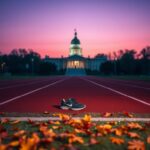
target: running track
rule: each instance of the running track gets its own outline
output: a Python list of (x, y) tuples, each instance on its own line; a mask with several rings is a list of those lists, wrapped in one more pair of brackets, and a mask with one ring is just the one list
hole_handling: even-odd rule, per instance
[(124, 80), (107, 78), (96, 77), (92, 76), (80, 77), (72, 77), (60, 76), (58, 77), (45, 77), (30, 79), (5, 80), (0, 80), (0, 112), (42, 112), (46, 111), (53, 112), (74, 112), (70, 110), (63, 110), (59, 109), (60, 100), (63, 98), (67, 98), (72, 97), (76, 98), (80, 103), (86, 104), (87, 108), (78, 112), (123, 112), (123, 111), (139, 113), (150, 113), (150, 83), (145, 81)]

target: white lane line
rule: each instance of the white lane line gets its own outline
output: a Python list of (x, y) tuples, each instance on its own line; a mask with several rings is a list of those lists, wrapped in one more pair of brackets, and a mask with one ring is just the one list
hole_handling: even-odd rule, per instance
[[(149, 87), (145, 87), (138, 85), (133, 85), (126, 83), (121, 83), (122, 81), (123, 80), (112, 79), (111, 80), (116, 81), (111, 83), (115, 84), (118, 83), (121, 85), (133, 87), (138, 88), (145, 89), (146, 90), (150, 90), (150, 88)], [(93, 79), (97, 79), (96, 80), (100, 81), (102, 80), (98, 78), (91, 78)], [(104, 80), (101, 81), (103, 82), (108, 83)], [(120, 80), (121, 82), (119, 82)], [(124, 82), (125, 81), (123, 81), (123, 82)]]
[[(149, 87), (145, 87), (141, 86), (133, 85), (125, 83), (117, 82), (118, 83), (114, 82), (116, 83), (112, 82), (114, 84), (120, 83), (118, 84), (122, 85), (127, 86), (138, 88), (139, 88), (147, 90), (150, 90), (150, 88)], [(107, 83), (107, 82), (103, 80), (103, 82)], [(100, 79), (99, 81), (101, 81)]]
[(131, 99), (139, 102), (148, 106), (150, 106), (150, 103), (148, 103), (144, 101), (134, 97), (121, 92), (117, 90), (111, 88), (103, 85), (90, 80), (82, 78), (79, 78), (89, 82), (98, 86), (106, 89), (114, 92), (120, 95), (127, 97)]
[[(92, 119), (90, 120), (95, 121), (105, 121), (103, 122), (108, 121), (123, 121), (128, 122), (132, 121), (133, 123), (133, 121), (138, 122), (136, 121), (141, 122), (149, 122), (150, 120), (150, 118), (127, 118), (127, 117), (125, 118), (121, 117), (123, 118), (119, 117), (118, 118), (116, 117), (107, 118), (103, 117), (92, 117)], [(1, 121), (3, 119), (8, 119), (13, 121), (14, 120), (26, 121), (30, 120), (35, 121), (45, 121), (54, 120), (52, 121), (62, 120), (58, 117), (0, 117)], [(71, 118), (76, 119), (78, 120), (84, 118), (82, 117), (73, 117)]]
[(146, 87), (139, 86), (135, 85), (132, 85), (124, 83), (118, 83), (125, 86), (136, 87), (134, 88), (139, 88), (147, 90), (150, 90), (150, 88)]
[(49, 80), (35, 81), (28, 83), (24, 84), (26, 83), (21, 83), (17, 85), (8, 86), (0, 88), (0, 90), (2, 90), (10, 88), (19, 87), (23, 86), (32, 85), (43, 82), (51, 80), (49, 78)]
[(5, 101), (0, 103), (0, 106), (13, 101), (15, 100), (23, 97), (31, 94), (41, 90), (49, 87), (56, 84), (64, 81), (64, 80), (68, 80), (66, 79), (61, 79), (63, 80), (59, 80), (47, 85), (41, 87), (34, 90), (30, 91), (26, 93), (15, 97), (10, 99), (6, 100)]

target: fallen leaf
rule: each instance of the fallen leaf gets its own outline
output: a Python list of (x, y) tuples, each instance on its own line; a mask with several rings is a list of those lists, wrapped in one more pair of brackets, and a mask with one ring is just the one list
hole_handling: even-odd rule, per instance
[(100, 125), (96, 127), (99, 129), (111, 129), (113, 127), (109, 124), (103, 124), (105, 125)]
[(58, 121), (54, 121), (53, 124), (60, 125), (60, 122)]
[(58, 126), (52, 126), (53, 129), (58, 129), (60, 127)]
[(9, 147), (10, 146), (14, 147), (19, 146), (19, 141), (13, 141), (9, 143)]
[(150, 144), (150, 134), (147, 138), (147, 143)]
[(59, 114), (59, 118), (63, 121), (67, 121), (71, 119), (71, 117), (69, 115), (65, 114)]
[(74, 129), (75, 133), (84, 133), (86, 132), (80, 129), (75, 129), (77, 128)]
[(16, 137), (19, 137), (25, 134), (27, 132), (25, 130), (21, 130), (19, 131), (14, 133), (15, 138)]
[(0, 150), (7, 150), (8, 146), (3, 144), (0, 144)]
[(123, 132), (121, 131), (123, 130), (119, 129), (115, 128), (116, 129), (112, 129), (112, 132), (116, 133), (115, 134), (115, 135), (120, 136), (121, 136)]
[(70, 144), (76, 142), (80, 143), (81, 144), (85, 143), (84, 142), (83, 138), (75, 135), (74, 135), (69, 138), (69, 142)]
[(15, 120), (10, 123), (11, 124), (17, 124), (21, 121), (19, 120)]
[(140, 138), (139, 134), (138, 134), (134, 132), (128, 132), (127, 135), (132, 138)]
[(112, 137), (110, 137), (111, 142), (115, 144), (120, 145), (124, 143), (124, 140), (120, 138)]
[(112, 126), (109, 124), (103, 124), (105, 125), (100, 125), (96, 126), (96, 127), (98, 131), (99, 132), (104, 135), (105, 135), (111, 132)]
[(132, 123), (128, 123), (127, 126), (128, 128), (133, 129), (142, 129), (143, 127), (138, 123), (130, 122)]
[(145, 146), (144, 142), (143, 142), (139, 140), (132, 140), (134, 141), (129, 141), (128, 144), (128, 150), (145, 150)]
[(37, 144), (39, 143), (40, 139), (37, 134), (38, 133), (33, 133), (31, 137), (29, 138), (28, 138), (25, 136), (23, 136), (20, 144), (21, 148), (20, 146), (20, 150), (37, 150)]
[(83, 119), (83, 121), (90, 122), (91, 122), (91, 115), (85, 115)]
[(112, 116), (112, 113), (106, 112), (106, 114), (105, 112), (103, 116), (105, 117), (109, 117)]

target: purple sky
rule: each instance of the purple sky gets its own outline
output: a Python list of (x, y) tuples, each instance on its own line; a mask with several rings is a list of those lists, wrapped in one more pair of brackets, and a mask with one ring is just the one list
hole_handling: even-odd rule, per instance
[(131, 49), (141, 50), (144, 46), (150, 45), (150, 0), (0, 0), (0, 51), (4, 53), (9, 52), (14, 48), (30, 48), (34, 49), (38, 52), (43, 56), (47, 54), (54, 57), (60, 57), (61, 55), (68, 56), (69, 52), (69, 48), (70, 42), (74, 35), (74, 28), (76, 28), (78, 32), (78, 37), (81, 42), (81, 46), (83, 49), (83, 55), (86, 56), (90, 55), (93, 56), (99, 53), (106, 53), (126, 48)]

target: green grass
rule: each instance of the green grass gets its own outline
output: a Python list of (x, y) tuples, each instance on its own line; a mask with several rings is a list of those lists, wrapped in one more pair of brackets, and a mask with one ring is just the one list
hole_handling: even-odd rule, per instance
[[(33, 133), (37, 133), (36, 134), (40, 140), (36, 141), (35, 140), (34, 146), (35, 144), (37, 149), (41, 148), (52, 149), (60, 149), (60, 147), (68, 150), (72, 148), (76, 149), (85, 150), (97, 150), (101, 149), (106, 150), (118, 150), (127, 149), (129, 140), (130, 141), (137, 140), (139, 140), (144, 143), (146, 149), (149, 150), (150, 148), (150, 144), (147, 143), (147, 137), (150, 136), (150, 123), (138, 123), (137, 122), (138, 126), (137, 128), (135, 124), (133, 128), (129, 127), (129, 123), (125, 122), (91, 122), (90, 120), (86, 119), (85, 118), (80, 120), (80, 122), (76, 122), (70, 118), (69, 120), (65, 118), (58, 122), (53, 121), (41, 122), (34, 122), (30, 121), (24, 122), (19, 122), (6, 120), (2, 120), (0, 123), (0, 135), (3, 135), (3, 138), (1, 138), (1, 143), (6, 146), (10, 148), (17, 149), (19, 149), (23, 140), (23, 136), (26, 140), (26, 146), (31, 144), (33, 144), (28, 141), (31, 137), (33, 141), (36, 138), (33, 138)], [(69, 143), (69, 139), (71, 138), (70, 134), (72, 134), (76, 137), (78, 137), (82, 138), (83, 142), (83, 143), (77, 141), (70, 144)], [(120, 144), (113, 143), (110, 138), (112, 137), (119, 138), (119, 139), (123, 139), (124, 142)], [(128, 132), (137, 133), (139, 137), (130, 137)], [(12, 141), (20, 141), (20, 143), (14, 146), (10, 146)], [(114, 129), (121, 130), (122, 134), (121, 135), (114, 133)], [(16, 133), (19, 133), (19, 131), (25, 131), (24, 133), (19, 135), (20, 136), (15, 136)], [(83, 132), (79, 132), (81, 133), (76, 132), (76, 128), (77, 129)], [(91, 142), (92, 138), (93, 139), (97, 142)], [(106, 127), (104, 129), (104, 126), (108, 126)], [(103, 127), (101, 128), (97, 129), (99, 128), (97, 127)], [(46, 126), (46, 130), (44, 129)]]

